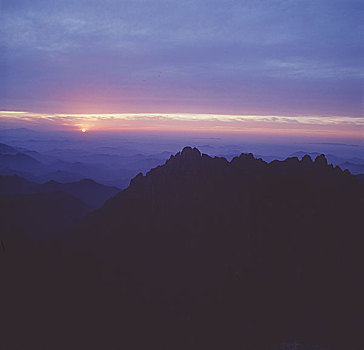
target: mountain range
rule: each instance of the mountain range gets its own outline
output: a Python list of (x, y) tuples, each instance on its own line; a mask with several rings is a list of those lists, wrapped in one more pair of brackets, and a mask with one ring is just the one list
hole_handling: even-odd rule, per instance
[(169, 152), (162, 152), (151, 155), (141, 154), (131, 150), (120, 151), (112, 147), (101, 147), (91, 150), (77, 148), (78, 144), (72, 146), (76, 148), (53, 148), (49, 150), (37, 151), (22, 147), (13, 147), (0, 142), (0, 175), (16, 175), (23, 177), (31, 181), (40, 183), (53, 180), (59, 182), (76, 182), (86, 178), (90, 178), (102, 184), (124, 188), (128, 186), (131, 178), (141, 171), (145, 172), (155, 166), (164, 162), (171, 153)]
[[(0, 143), (0, 175), (17, 175), (34, 182), (41, 183), (52, 180), (63, 183), (68, 182), (76, 182), (86, 178), (90, 178), (99, 183), (120, 188), (126, 188), (133, 177), (140, 172), (145, 173), (150, 169), (164, 163), (184, 142), (169, 140), (151, 141), (148, 137), (140, 139), (126, 139), (122, 137), (111, 139), (104, 139), (101, 135), (80, 135), (86, 138), (79, 135), (63, 134), (53, 136), (25, 129), (15, 130), (0, 130), (0, 139), (5, 143)], [(343, 170), (347, 169), (353, 174), (364, 174), (364, 159), (361, 147), (357, 145), (335, 144), (296, 145), (297, 149), (305, 149), (296, 152), (292, 146), (279, 146), (226, 144), (220, 140), (203, 139), (198, 141), (202, 150), (211, 155), (223, 157), (229, 160), (240, 154), (240, 149), (250, 149), (256, 157), (270, 162), (276, 159), (281, 160), (288, 156), (301, 158), (307, 153), (313, 158), (322, 153), (326, 155), (328, 162), (339, 167)], [(322, 148), (321, 153), (317, 153), (318, 148)]]
[(99, 184), (92, 180), (88, 179), (84, 179), (80, 181), (71, 183), (59, 183), (55, 181), (51, 181), (41, 184), (29, 181), (16, 175), (10, 176), (0, 176), (0, 231), (2, 236), (12, 239), (18, 236), (36, 239), (42, 238), (49, 239), (64, 231), (69, 225), (89, 212), (103, 205), (105, 201), (120, 191), (118, 188)]
[[(10, 348), (26, 348), (25, 344), (35, 344), (34, 348), (70, 348), (187, 349), (279, 349), (294, 343), (302, 349), (361, 349), (363, 345), (364, 309), (362, 300), (364, 285), (361, 277), (364, 269), (362, 219), (364, 212), (364, 180), (328, 163), (324, 155), (319, 155), (313, 160), (307, 155), (268, 163), (249, 154), (242, 154), (229, 161), (221, 157), (211, 157), (194, 148), (187, 147), (173, 156), (164, 164), (133, 178), (129, 186), (110, 199), (100, 208), (83, 216), (56, 238), (45, 242), (18, 242), (19, 247), (2, 254), (3, 300), (7, 300), (0, 319), (7, 319), (10, 330), (2, 342)], [(11, 294), (15, 286), (10, 284), (17, 275), (17, 290), (29, 286), (25, 296), (18, 291), (18, 299)], [(27, 336), (22, 340), (10, 336), (20, 330)], [(19, 257), (28, 264), (25, 269), (19, 265)], [(42, 329), (42, 337), (37, 336), (37, 329)]]
[(90, 179), (83, 179), (77, 182), (65, 183), (60, 183), (53, 180), (40, 184), (30, 181), (16, 175), (10, 176), (0, 176), (0, 196), (6, 195), (23, 194), (46, 193), (60, 191), (66, 192), (82, 201), (91, 209), (95, 209), (102, 206), (106, 200), (118, 193), (120, 189), (116, 187), (99, 184)]

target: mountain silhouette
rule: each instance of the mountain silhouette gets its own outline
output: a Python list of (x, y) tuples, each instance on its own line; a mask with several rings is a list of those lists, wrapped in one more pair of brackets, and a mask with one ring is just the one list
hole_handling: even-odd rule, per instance
[(67, 193), (59, 191), (48, 193), (24, 194), (20, 194), (5, 196), (0, 196), (0, 229), (1, 235), (6, 243), (10, 241), (17, 240), (25, 237), (37, 239), (42, 238), (49, 239), (62, 232), (68, 226), (76, 220), (80, 218), (91, 210), (86, 204), (77, 198)]
[[(133, 178), (129, 187), (110, 199), (99, 209), (78, 220), (66, 234), (62, 235), (53, 243), (37, 250), (47, 265), (34, 259), (26, 273), (40, 284), (31, 291), (37, 307), (21, 302), (28, 315), (38, 312), (38, 322), (30, 322), (31, 316), (20, 319), (28, 335), (38, 347), (64, 348), (70, 340), (79, 347), (94, 349), (104, 348), (153, 349), (271, 349), (295, 342), (303, 349), (361, 349), (363, 345), (363, 302), (364, 288), (362, 278), (364, 259), (362, 254), (364, 201), (363, 181), (349, 173), (329, 164), (323, 154), (313, 160), (307, 155), (300, 160), (296, 157), (268, 163), (249, 154), (242, 154), (229, 162), (225, 158), (205, 156), (196, 148), (186, 147), (168, 160), (165, 164)], [(39, 290), (43, 285), (47, 279), (46, 300), (61, 300), (50, 311)], [(6, 305), (3, 315), (12, 315), (15, 311)], [(35, 337), (38, 328), (44, 329), (43, 338)], [(44, 321), (52, 318), (53, 326)], [(8, 248), (3, 256), (9, 259)]]
[(0, 143), (0, 154), (12, 154), (14, 155), (19, 152), (16, 148), (10, 146), (3, 143)]
[[(363, 192), (357, 179), (339, 168), (328, 165), (325, 155), (319, 155), (313, 160), (308, 156), (267, 163), (248, 154), (243, 154), (229, 162), (225, 159), (201, 154), (198, 149), (188, 147), (168, 160), (165, 165), (153, 169), (144, 176), (140, 174), (133, 179), (129, 187), (108, 201), (76, 228), (72, 240), (73, 249), (90, 252), (96, 251), (110, 269), (119, 268), (124, 275), (142, 281), (144, 293), (156, 293), (162, 300), (152, 300), (150, 304), (160, 302), (165, 311), (175, 308), (174, 320), (185, 332), (187, 327), (201, 327), (201, 333), (189, 334), (194, 340), (187, 347), (222, 347), (229, 338), (232, 346), (246, 346), (250, 339), (257, 346), (260, 335), (272, 342), (286, 338), (300, 339), (334, 346), (349, 339), (357, 341), (355, 331), (361, 322), (357, 317), (358, 307), (362, 305), (359, 296), (364, 287), (359, 277), (363, 267), (363, 258), (359, 247), (362, 237)], [(157, 340), (161, 342), (164, 326), (174, 335), (179, 332), (168, 324), (168, 319), (160, 315), (160, 321), (143, 327), (156, 327)], [(169, 347), (175, 346), (171, 335)], [(146, 320), (153, 316), (143, 314)], [(351, 326), (347, 324), (349, 314)]]
[[(364, 171), (364, 160), (360, 158), (356, 157), (346, 158), (339, 157), (331, 154), (327, 154), (326, 157), (328, 161), (334, 165), (339, 166), (342, 170), (347, 169), (353, 174), (362, 174)], [(294, 153), (293, 152), (292, 156), (296, 156), (300, 158), (301, 158), (305, 155), (308, 155), (315, 158), (320, 154), (316, 152), (309, 153), (301, 151), (299, 151)]]
[(0, 154), (0, 169), (11, 169), (16, 171), (31, 172), (35, 174), (39, 174), (45, 171), (46, 166), (37, 160), (30, 156), (20, 152), (14, 154)]
[(41, 183), (53, 180), (61, 183), (76, 182), (86, 178), (90, 178), (99, 183), (111, 186), (116, 186), (122, 188), (127, 188), (131, 178), (141, 171), (146, 172), (151, 168), (163, 163), (171, 153), (169, 152), (162, 152), (150, 154), (142, 154), (133, 149), (109, 147), (99, 147), (93, 150), (85, 150), (76, 143), (71, 149), (58, 148), (44, 149), (41, 151), (36, 151), (21, 147), (16, 148), (0, 143), (0, 175), (6, 176), (17, 175), (31, 181)]
[(0, 195), (26, 194), (43, 193), (61, 191), (71, 194), (81, 200), (88, 205), (91, 209), (95, 209), (103, 205), (106, 200), (119, 192), (118, 188), (111, 186), (107, 186), (97, 183), (90, 179), (84, 179), (76, 182), (66, 183), (60, 183), (55, 181), (51, 181), (41, 184), (29, 181), (16, 175), (10, 176), (0, 176)]

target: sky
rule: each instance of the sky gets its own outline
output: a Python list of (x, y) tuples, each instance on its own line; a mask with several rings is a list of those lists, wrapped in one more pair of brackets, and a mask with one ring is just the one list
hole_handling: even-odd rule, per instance
[(156, 129), (187, 129), (203, 128), (235, 132), (270, 132), (285, 133), (291, 128), (293, 135), (315, 132), (325, 137), (364, 137), (363, 133), (364, 1), (310, 0), (260, 0), (184, 0), (99, 0), (58, 1), (50, 0), (0, 0), (0, 111), (0, 128), (19, 124), (65, 128), (70, 127)]

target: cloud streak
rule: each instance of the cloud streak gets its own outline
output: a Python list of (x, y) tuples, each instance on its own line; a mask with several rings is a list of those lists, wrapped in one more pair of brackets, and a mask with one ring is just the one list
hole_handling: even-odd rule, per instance
[(251, 115), (190, 114), (78, 114), (35, 114), (26, 112), (0, 111), (0, 127), (5, 128), (24, 126), (35, 129), (52, 130), (65, 130), (79, 132), (83, 127), (93, 132), (112, 132), (135, 131), (142, 132), (195, 133), (222, 135), (278, 136), (309, 138), (355, 140), (362, 143), (364, 139), (364, 118), (355, 118), (336, 116), (325, 117), (319, 116), (294, 116), (290, 117), (266, 115), (265, 116)]

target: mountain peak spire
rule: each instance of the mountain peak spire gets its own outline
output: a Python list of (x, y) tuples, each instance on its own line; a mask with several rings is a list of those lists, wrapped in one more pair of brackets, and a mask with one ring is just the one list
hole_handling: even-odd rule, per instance
[(182, 159), (187, 160), (193, 160), (201, 158), (201, 152), (195, 147), (193, 148), (189, 146), (185, 147), (184, 147), (181, 153), (181, 155)]

